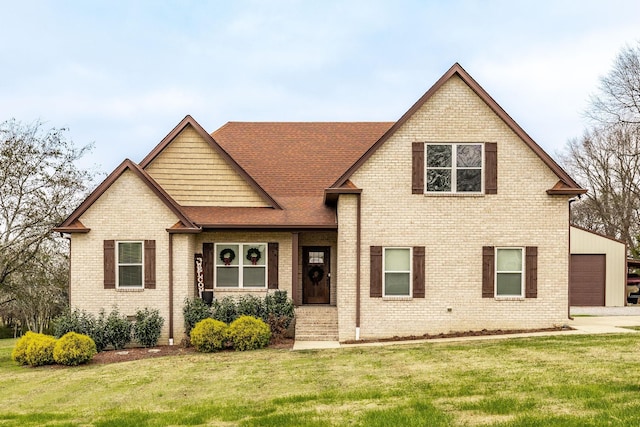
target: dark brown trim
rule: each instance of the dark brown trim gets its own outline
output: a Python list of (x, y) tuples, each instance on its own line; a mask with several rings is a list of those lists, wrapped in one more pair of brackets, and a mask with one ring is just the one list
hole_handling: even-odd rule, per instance
[(373, 145), (330, 187), (340, 187), (384, 143), (432, 97), (446, 82), (456, 75), (473, 91), (481, 98), (485, 103), (515, 134), (519, 136), (532, 151), (566, 184), (569, 189), (586, 192), (528, 135), (497, 103), (457, 62), (403, 115), (374, 145)]
[(87, 233), (91, 231), (91, 229), (84, 226), (80, 221), (76, 219), (76, 220), (72, 222), (69, 226), (65, 227), (57, 227), (53, 229), (53, 231), (61, 233)]
[(259, 193), (264, 200), (274, 208), (278, 209), (282, 209), (280, 205), (224, 150), (215, 140), (215, 139), (202, 128), (198, 122), (189, 115), (188, 115), (141, 161), (140, 166), (145, 170), (149, 165), (187, 126), (192, 126), (195, 131), (239, 174), (245, 181)]
[(546, 190), (547, 195), (564, 195), (579, 196), (583, 194), (587, 193), (588, 190), (580, 188), (575, 188), (568, 185), (562, 180), (560, 180), (550, 189)]
[(231, 225), (225, 224), (200, 224), (202, 231), (230, 230), (246, 229), (250, 229), (254, 231), (273, 231), (284, 230), (289, 231), (293, 230), (300, 231), (310, 230), (308, 231), (326, 230), (330, 230), (334, 231), (338, 229), (338, 224), (324, 225), (315, 225), (295, 224), (291, 225), (275, 224), (262, 224), (258, 225), (254, 224), (235, 224)]
[(136, 164), (129, 159), (125, 159), (79, 206), (60, 226), (61, 229), (67, 228), (91, 207), (122, 175), (125, 171), (130, 170), (140, 179), (146, 184), (149, 189), (177, 216), (187, 229), (199, 229), (182, 211), (178, 203), (161, 188), (149, 174)]
[[(357, 196), (357, 205), (356, 232), (356, 324), (356, 328), (360, 328), (361, 318), (361, 196), (359, 193)], [(357, 335), (359, 338), (359, 333)]]
[(295, 306), (301, 305), (301, 303), (298, 291), (299, 271), (299, 254), (298, 256), (299, 248), (299, 232), (292, 232), (292, 258), (291, 262), (292, 278), (292, 288), (291, 296)]
[(339, 195), (344, 194), (354, 194), (358, 195), (362, 193), (362, 189), (358, 188), (348, 188), (343, 187), (339, 188), (329, 188), (325, 189), (324, 194), (324, 204), (334, 204), (337, 202)]
[(278, 289), (279, 287), (278, 271), (279, 263), (279, 242), (269, 242), (267, 248), (267, 254), (268, 278), (267, 289)]
[[(567, 276), (568, 281), (567, 284), (567, 319), (573, 320), (571, 313), (571, 285), (572, 281), (571, 266), (572, 255), (571, 248), (571, 206), (577, 199), (573, 198), (568, 200), (568, 225), (569, 223), (568, 232), (568, 245), (567, 252), (568, 260), (567, 269), (568, 267)], [(626, 292), (623, 294), (626, 295)], [(626, 297), (625, 300), (626, 303)]]
[(425, 143), (421, 142), (412, 142), (412, 168), (411, 172), (412, 178), (412, 194), (424, 194), (425, 192), (424, 184), (425, 170), (424, 162), (425, 148)]
[(173, 266), (174, 261), (173, 254), (173, 234), (169, 234), (168, 249), (168, 264), (169, 275), (168, 279), (169, 317), (169, 339), (172, 340), (174, 339), (174, 312), (173, 314), (174, 305), (173, 301), (174, 297)]

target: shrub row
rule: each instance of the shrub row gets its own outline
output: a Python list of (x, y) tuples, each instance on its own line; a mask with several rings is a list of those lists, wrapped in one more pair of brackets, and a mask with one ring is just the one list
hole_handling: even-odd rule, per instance
[(116, 349), (122, 349), (134, 339), (146, 347), (152, 347), (156, 345), (159, 339), (164, 320), (159, 314), (158, 310), (145, 309), (136, 311), (136, 321), (133, 323), (128, 320), (126, 316), (120, 314), (116, 307), (107, 315), (102, 309), (97, 317), (89, 313), (75, 309), (59, 316), (54, 321), (54, 335), (59, 338), (69, 332), (87, 335), (94, 340), (98, 353), (110, 346)]
[(62, 365), (73, 366), (86, 363), (91, 360), (97, 352), (95, 343), (89, 336), (73, 332), (69, 332), (58, 339), (52, 336), (28, 331), (25, 335), (18, 340), (12, 352), (12, 360), (21, 365), (39, 366), (57, 363)]
[(204, 352), (211, 352), (221, 350), (228, 346), (232, 347), (237, 351), (243, 351), (259, 349), (266, 347), (269, 343), (271, 336), (271, 332), (269, 326), (262, 320), (252, 316), (243, 315), (235, 320), (229, 325), (219, 320), (208, 318), (202, 320), (197, 323), (191, 331), (190, 337), (191, 343), (197, 351)]
[(288, 298), (285, 290), (267, 294), (264, 299), (251, 295), (243, 295), (238, 298), (227, 296), (219, 300), (214, 300), (211, 307), (207, 306), (200, 298), (186, 299), (183, 311), (186, 331), (188, 335), (196, 324), (203, 319), (211, 318), (229, 325), (242, 316), (250, 316), (263, 320), (269, 327), (274, 341), (282, 338), (294, 317), (294, 306), (292, 300)]

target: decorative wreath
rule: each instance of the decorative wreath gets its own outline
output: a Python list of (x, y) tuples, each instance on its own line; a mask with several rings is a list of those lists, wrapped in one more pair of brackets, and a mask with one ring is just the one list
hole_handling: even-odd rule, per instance
[(227, 249), (223, 249), (220, 253), (220, 260), (224, 262), (225, 265), (230, 265), (233, 260), (234, 260), (236, 256), (235, 252), (232, 249), (228, 248)]
[(261, 253), (259, 249), (257, 248), (250, 248), (247, 253), (246, 258), (247, 260), (251, 261), (253, 265), (256, 265), (257, 263), (261, 258)]
[(309, 270), (308, 275), (309, 279), (315, 284), (317, 284), (321, 281), (324, 276), (324, 272), (322, 268), (317, 266), (314, 266)]

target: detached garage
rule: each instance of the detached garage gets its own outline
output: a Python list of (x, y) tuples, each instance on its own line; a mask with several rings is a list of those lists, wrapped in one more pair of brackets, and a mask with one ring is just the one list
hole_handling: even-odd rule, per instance
[(570, 250), (571, 254), (570, 271), (569, 301), (571, 306), (626, 306), (626, 279), (627, 275), (626, 256), (626, 246), (624, 242), (575, 226), (571, 226), (570, 233)]

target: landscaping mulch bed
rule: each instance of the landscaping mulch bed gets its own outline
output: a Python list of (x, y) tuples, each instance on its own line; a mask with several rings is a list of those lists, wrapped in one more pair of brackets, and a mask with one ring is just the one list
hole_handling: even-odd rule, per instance
[(502, 335), (542, 332), (552, 332), (573, 330), (573, 328), (566, 326), (562, 326), (558, 327), (533, 329), (499, 330), (492, 330), (466, 331), (443, 333), (433, 335), (429, 334), (426, 334), (418, 336), (395, 336), (390, 338), (386, 338), (367, 340), (351, 340), (343, 342), (346, 344), (354, 344), (378, 342), (394, 342), (399, 341), (422, 340), (465, 337), (483, 336)]
[[(197, 353), (193, 347), (185, 347), (181, 345), (175, 345), (173, 346), (158, 346), (151, 348), (126, 348), (122, 350), (111, 350), (103, 351), (95, 355), (90, 363), (93, 364), (107, 364), (159, 357), (182, 355)], [(292, 339), (283, 339), (278, 342), (269, 345), (269, 348), (284, 349), (292, 349), (294, 340)], [(227, 351), (234, 351), (232, 350), (224, 350)]]

